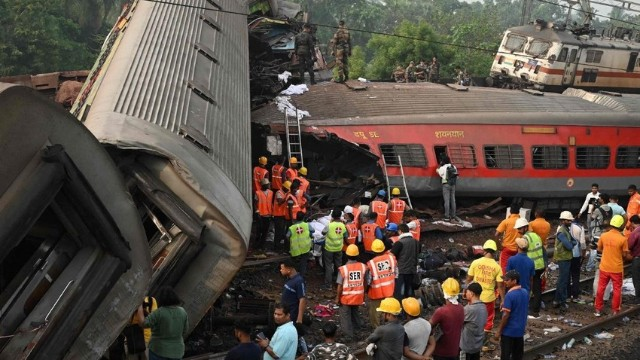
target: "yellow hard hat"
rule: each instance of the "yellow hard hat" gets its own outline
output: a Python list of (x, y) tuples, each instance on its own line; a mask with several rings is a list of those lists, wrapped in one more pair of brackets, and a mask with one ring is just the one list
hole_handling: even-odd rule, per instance
[(290, 164), (297, 164), (298, 162), (297, 158), (295, 157), (291, 157), (289, 161)]
[(385, 250), (385, 246), (382, 240), (378, 239), (376, 239), (372, 242), (371, 249), (372, 251), (376, 253), (380, 253), (384, 251)]
[(266, 157), (262, 156), (260, 157), (259, 157), (258, 161), (260, 165), (266, 165), (268, 161), (268, 159)]
[(305, 167), (301, 167), (298, 171), (299, 174), (306, 176), (307, 174), (307, 168)]
[(412, 297), (409, 297), (402, 300), (402, 307), (403, 309), (408, 315), (413, 316), (419, 316), (421, 312), (421, 307), (420, 303), (416, 298)]
[(483, 249), (489, 249), (495, 251), (497, 251), (497, 245), (495, 241), (490, 239), (488, 240), (486, 240), (483, 246)]
[(452, 278), (447, 278), (442, 284), (442, 289), (446, 297), (447, 296), (454, 296), (460, 293), (460, 285), (458, 281), (456, 279)]
[(612, 227), (614, 227), (620, 230), (625, 223), (624, 218), (620, 215), (614, 215), (611, 219), (609, 223)]
[(396, 299), (392, 297), (389, 297), (382, 300), (379, 307), (375, 310), (378, 312), (382, 312), (389, 313), (394, 315), (398, 315), (400, 314), (402, 309), (401, 308), (400, 302)]
[(359, 250), (356, 244), (351, 244), (347, 247), (346, 251), (346, 255), (349, 256), (358, 256), (359, 254)]
[(289, 181), (285, 181), (282, 185), (282, 187), (288, 190), (290, 190), (291, 186), (291, 182)]
[(400, 195), (400, 189), (396, 187), (397, 188), (393, 188), (391, 192), (392, 195)]

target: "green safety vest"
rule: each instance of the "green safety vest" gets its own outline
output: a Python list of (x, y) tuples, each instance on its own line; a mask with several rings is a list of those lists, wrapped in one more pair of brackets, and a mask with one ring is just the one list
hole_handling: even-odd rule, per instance
[(546, 248), (543, 244), (541, 238), (536, 233), (532, 232), (527, 232), (524, 236), (528, 241), (529, 245), (527, 255), (533, 262), (536, 270), (540, 270), (545, 268), (543, 252), (546, 251)]
[[(554, 250), (554, 259), (557, 261), (572, 260), (573, 256), (572, 249), (567, 250), (564, 246), (561, 241), (556, 238)], [(572, 238), (571, 234), (568, 231), (565, 226), (560, 226), (559, 232), (564, 233), (567, 238), (571, 240)]]
[(289, 227), (291, 233), (290, 240), (290, 255), (293, 257), (301, 255), (307, 253), (311, 250), (311, 240), (309, 228), (309, 224), (305, 222), (300, 222), (294, 224)]
[(333, 221), (329, 223), (325, 241), (325, 249), (330, 252), (337, 252), (342, 250), (344, 239), (344, 234), (347, 233), (346, 226), (342, 223)]

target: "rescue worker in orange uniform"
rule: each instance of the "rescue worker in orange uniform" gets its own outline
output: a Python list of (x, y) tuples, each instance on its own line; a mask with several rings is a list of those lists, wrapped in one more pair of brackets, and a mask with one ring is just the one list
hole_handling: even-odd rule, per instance
[(298, 163), (298, 159), (295, 157), (291, 157), (289, 160), (289, 167), (285, 172), (283, 181), (284, 180), (292, 182), (297, 176), (298, 178), (298, 169), (297, 171)]
[(382, 231), (376, 222), (376, 219), (378, 215), (374, 212), (370, 212), (368, 215), (368, 221), (362, 225), (360, 229), (362, 240), (362, 248), (364, 251), (361, 257), (364, 263), (375, 257), (371, 247), (374, 240), (377, 239), (382, 239), (383, 235)]
[(406, 212), (405, 221), (409, 228), (410, 232), (414, 238), (415, 240), (420, 241), (421, 231), (421, 223), (419, 219), (417, 217), (417, 211), (413, 210), (409, 210)]
[(380, 324), (380, 320), (379, 315), (376, 311), (383, 299), (393, 296), (395, 287), (395, 279), (398, 273), (397, 263), (394, 255), (389, 252), (385, 253), (385, 244), (379, 239), (375, 239), (372, 245), (372, 249), (376, 256), (367, 263), (366, 283), (368, 288), (367, 295), (369, 300), (367, 305), (370, 322), (373, 329), (377, 328)]
[[(628, 186), (628, 194), (630, 197), (626, 211), (626, 218), (629, 219), (634, 215), (640, 214), (640, 195), (637, 191), (637, 186), (632, 184)], [(632, 229), (630, 221), (627, 221), (624, 231), (624, 235), (627, 237), (629, 236)]]
[(520, 217), (519, 213), (521, 208), (519, 204), (513, 203), (510, 208), (510, 213), (509, 217), (501, 222), (498, 226), (495, 233), (495, 238), (498, 239), (502, 233), (502, 250), (499, 257), (500, 264), (503, 274), (505, 274), (507, 263), (509, 258), (517, 254), (517, 248), (515, 240), (519, 235), (517, 231), (514, 227), (516, 222)]
[[(278, 253), (280, 242), (284, 240), (286, 228), (286, 216), (288, 212), (287, 203), (286, 201), (289, 194), (289, 190), (291, 186), (291, 182), (285, 182), (280, 189), (275, 192), (273, 210), (274, 234), (274, 251)], [(288, 247), (284, 248), (288, 250)]]
[(284, 169), (284, 165), (280, 164), (280, 159), (275, 159), (276, 163), (273, 166), (271, 170), (271, 175), (272, 179), (271, 186), (272, 190), (276, 191), (281, 189), (281, 188), (283, 181), (282, 173)]
[(407, 209), (407, 205), (405, 201), (400, 198), (400, 189), (396, 187), (392, 189), (391, 193), (392, 197), (389, 202), (388, 207), (388, 219), (389, 223), (400, 224), (403, 219), (405, 210)]
[(387, 193), (383, 190), (379, 190), (375, 198), (370, 204), (369, 213), (374, 212), (378, 214), (376, 222), (380, 228), (385, 228), (386, 224), (388, 205), (383, 201)]
[(300, 206), (296, 195), (299, 186), (299, 182), (292, 182), (286, 181), (283, 184), (283, 188), (290, 190), (286, 194), (286, 198), (285, 200), (287, 208), (285, 215), (285, 219), (287, 222), (287, 226), (290, 226), (297, 217), (297, 213), (300, 212)]
[(261, 190), (255, 192), (254, 196), (255, 206), (255, 211), (257, 218), (257, 231), (255, 244), (255, 248), (258, 249), (263, 248), (268, 234), (271, 221), (273, 214), (274, 195), (273, 191), (269, 189), (270, 185), (269, 180), (264, 177), (261, 181)]
[(353, 213), (345, 213), (343, 216), (345, 220), (345, 226), (347, 230), (348, 237), (346, 242), (343, 246), (342, 252), (345, 252), (348, 246), (352, 244), (357, 245), (361, 241), (360, 236), (360, 232), (354, 221)]
[(253, 192), (259, 191), (261, 188), (261, 179), (267, 179), (268, 181), (269, 176), (269, 172), (266, 167), (268, 161), (266, 157), (262, 156), (258, 160), (258, 166), (255, 166), (253, 170)]
[(341, 329), (345, 337), (345, 342), (351, 342), (354, 337), (354, 328), (358, 329), (362, 328), (363, 324), (358, 308), (364, 304), (366, 264), (356, 261), (359, 255), (359, 251), (357, 245), (349, 245), (346, 252), (348, 262), (338, 269), (338, 275), (336, 280), (337, 288), (335, 303), (340, 305), (339, 313)]
[(361, 201), (359, 198), (355, 198), (357, 199), (354, 199), (351, 206), (352, 208), (352, 212), (354, 216), (354, 222), (358, 228), (360, 228), (361, 222), (361, 213), (360, 209)]
[(309, 181), (305, 178), (300, 175), (306, 175), (307, 171), (306, 167), (302, 167), (298, 173), (298, 177), (295, 178), (292, 183), (293, 185), (299, 187), (295, 194), (296, 197), (300, 206), (301, 211), (306, 214), (308, 205), (311, 201), (311, 198), (308, 193)]

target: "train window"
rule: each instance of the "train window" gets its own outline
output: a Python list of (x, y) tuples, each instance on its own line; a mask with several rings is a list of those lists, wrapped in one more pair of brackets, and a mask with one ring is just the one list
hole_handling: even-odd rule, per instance
[(577, 54), (577, 49), (571, 49), (569, 60), (570, 64), (571, 63), (575, 62)]
[(456, 167), (461, 168), (473, 168), (477, 167), (477, 160), (474, 146), (469, 144), (447, 144), (447, 152), (451, 161)]
[(634, 146), (622, 146), (618, 147), (616, 157), (616, 168), (640, 168), (640, 147)]
[(486, 145), (484, 148), (485, 163), (487, 168), (498, 169), (520, 169), (524, 168), (524, 151), (522, 145)]
[(588, 50), (586, 55), (586, 59), (585, 62), (588, 63), (600, 63), (602, 55), (603, 55), (603, 51), (595, 50)]
[(598, 73), (598, 69), (594, 68), (583, 68), (583, 73), (581, 78), (581, 82), (596, 82)]
[(525, 37), (518, 35), (513, 34), (509, 34), (505, 43), (504, 46), (506, 49), (512, 52), (518, 51), (522, 51), (527, 41), (526, 37)]
[(421, 144), (382, 144), (379, 146), (381, 154), (382, 154), (387, 165), (392, 166), (399, 166), (398, 156), (400, 156), (403, 166), (418, 167), (427, 167), (427, 161), (424, 148)]
[(563, 169), (568, 167), (568, 151), (567, 147), (561, 146), (532, 146), (532, 164), (534, 169)]
[(610, 151), (608, 147), (604, 146), (591, 146), (587, 147), (576, 147), (576, 167), (579, 169), (603, 169), (608, 168), (609, 164), (610, 156)]
[(557, 59), (557, 61), (561, 62), (565, 62), (567, 58), (568, 52), (568, 48), (562, 48), (559, 55)]
[(551, 46), (551, 43), (547, 41), (540, 40), (534, 39), (530, 44), (527, 50), (527, 53), (533, 56), (541, 57), (546, 56), (547, 53)]

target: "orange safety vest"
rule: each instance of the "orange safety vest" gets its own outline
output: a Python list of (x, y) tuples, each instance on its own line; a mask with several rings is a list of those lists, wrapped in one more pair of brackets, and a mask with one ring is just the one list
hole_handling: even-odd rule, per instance
[(419, 241), (420, 240), (421, 228), (421, 224), (419, 219), (415, 219), (410, 222), (415, 223), (415, 229), (411, 230), (410, 231), (415, 240)]
[(308, 180), (305, 178), (299, 176), (295, 178), (300, 181), (300, 184), (299, 189), (306, 193), (308, 190), (310, 184)]
[(372, 279), (368, 292), (368, 297), (374, 300), (392, 297), (394, 293), (395, 281), (395, 270), (397, 265), (395, 256), (391, 254), (384, 254), (374, 258), (367, 263), (367, 267), (371, 275)]
[(387, 215), (387, 208), (388, 208), (387, 204), (381, 201), (375, 200), (370, 203), (370, 212), (374, 212), (378, 214), (378, 216), (376, 222), (380, 228), (385, 228)]
[(271, 188), (274, 190), (280, 190), (283, 182), (282, 179), (282, 172), (283, 166), (279, 164), (277, 164), (272, 167), (272, 174), (271, 172), (272, 179)]
[(390, 223), (394, 223), (399, 225), (402, 221), (404, 215), (405, 207), (406, 209), (406, 204), (404, 200), (397, 198), (392, 198), (389, 204), (388, 214), (388, 218)]
[(353, 222), (345, 224), (348, 233), (347, 244), (344, 244), (343, 247), (342, 251), (346, 251), (347, 247), (351, 244), (355, 244), (357, 240), (358, 230), (357, 225), (356, 227), (355, 223), (354, 224)]
[(373, 242), (376, 238), (375, 231), (378, 226), (376, 223), (366, 223), (361, 226), (362, 240), (364, 245), (365, 251), (371, 251), (371, 247)]
[(298, 173), (297, 169), (288, 168), (286, 171), (285, 176), (286, 179), (284, 180), (288, 180), (292, 182), (297, 176), (298, 178)]
[(307, 200), (304, 196), (304, 192), (303, 191), (299, 189), (296, 193), (296, 196), (295, 196), (300, 208), (300, 212), (301, 211), (306, 214), (307, 210), (306, 203), (307, 205)]
[(253, 192), (261, 190), (261, 180), (266, 177), (267, 179), (269, 171), (264, 168), (257, 166), (255, 166), (253, 172)]
[(352, 207), (353, 210), (354, 222), (357, 228), (360, 228), (360, 223), (359, 219), (360, 211), (359, 207)]
[[(286, 200), (288, 193), (286, 195), (285, 192), (281, 190), (277, 190), (276, 195), (274, 198), (273, 210), (272, 212), (273, 216), (282, 217), (286, 216), (287, 210)], [(286, 199), (285, 200), (282, 204), (278, 204), (277, 199), (276, 201), (277, 195), (278, 194), (280, 194), (282, 198)]]
[(273, 198), (274, 192), (268, 189), (269, 190), (263, 191), (261, 190), (256, 192), (257, 204), (257, 208), (259, 215), (265, 217), (272, 216), (273, 212)]
[(339, 270), (343, 280), (342, 285), (342, 292), (340, 298), (341, 304), (346, 305), (361, 306), (364, 302), (366, 265), (359, 262), (352, 263), (348, 263), (340, 267)]
[[(297, 217), (298, 212), (300, 212), (300, 209), (297, 198), (290, 193), (288, 193), (285, 199), (285, 204), (284, 202), (285, 210), (285, 219), (288, 220), (295, 220)], [(288, 204), (289, 200), (293, 200), (293, 206), (289, 212), (289, 209)]]

